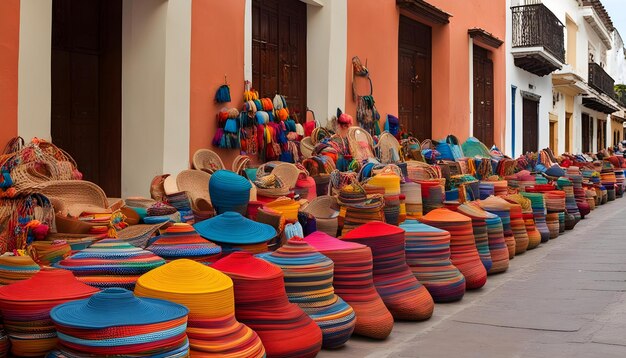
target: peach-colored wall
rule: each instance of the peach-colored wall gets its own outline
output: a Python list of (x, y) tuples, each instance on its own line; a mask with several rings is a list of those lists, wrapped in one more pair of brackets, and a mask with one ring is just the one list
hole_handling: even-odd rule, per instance
[[(452, 15), (449, 25), (427, 24), (432, 26), (432, 87), (433, 138), (440, 139), (449, 134), (454, 134), (461, 140), (466, 140), (470, 131), (470, 113), (469, 44), (468, 29), (478, 27), (490, 32), (500, 39), (505, 41), (506, 12), (505, 0), (480, 0), (466, 1), (428, 0), (429, 3)], [(387, 113), (397, 114), (398, 106), (398, 35), (400, 11), (395, 0), (348, 0), (348, 46), (346, 88), (346, 112), (355, 115), (355, 104), (352, 100), (351, 73), (351, 58), (356, 55), (363, 61), (368, 60), (368, 65), (374, 85), (374, 96), (381, 118), (385, 119)], [(505, 119), (505, 45), (497, 49), (491, 49), (494, 63), (494, 98), (495, 140), (498, 145), (502, 145)]]
[(224, 150), (213, 147), (211, 143), (217, 127), (215, 116), (223, 106), (217, 104), (213, 101), (217, 88), (224, 83), (224, 75), (226, 75), (230, 86), (232, 102), (225, 105), (240, 109), (244, 103), (242, 98), (244, 75), (244, 14), (245, 0), (193, 0), (192, 7), (190, 87), (190, 156), (198, 149), (207, 148), (218, 152), (228, 168), (235, 157), (239, 154), (239, 150)]
[(3, 0), (0, 4), (0, 148), (4, 147), (8, 140), (17, 135), (17, 115), (18, 83), (18, 63), (19, 39), (20, 0)]

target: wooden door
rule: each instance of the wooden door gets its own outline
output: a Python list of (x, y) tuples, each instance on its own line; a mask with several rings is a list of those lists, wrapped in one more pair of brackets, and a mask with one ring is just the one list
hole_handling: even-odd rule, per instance
[(582, 135), (582, 149), (583, 153), (591, 152), (591, 148), (592, 138), (591, 140), (592, 132), (592, 122), (589, 114), (582, 113), (581, 117), (581, 121), (582, 129), (581, 127)]
[(494, 97), (493, 86), (493, 63), (489, 56), (489, 51), (478, 46), (474, 46), (473, 51), (473, 86), (474, 92), (473, 97), (473, 136), (480, 140), (489, 147), (494, 143), (494, 114), (493, 101)]
[(573, 114), (568, 112), (566, 112), (565, 121), (565, 151), (569, 153), (570, 153), (574, 152), (571, 146), (572, 132), (571, 134), (572, 124)]
[(539, 147), (538, 142), (538, 112), (539, 102), (527, 98), (523, 98), (523, 152), (537, 152)]
[(432, 134), (432, 116), (431, 41), (431, 28), (401, 15), (399, 29), (398, 95), (398, 113), (401, 125), (405, 130), (421, 140), (431, 138)]
[(253, 87), (259, 92), (260, 96), (272, 98), (278, 93), (284, 96), (291, 112), (301, 117), (306, 111), (306, 76), (307, 72), (306, 57), (306, 30), (307, 24), (306, 5), (303, 1), (285, 0), (252, 0), (252, 71)]
[(121, 28), (122, 0), (53, 0), (51, 75), (51, 127), (52, 141), (72, 155), (85, 179), (96, 183), (102, 187), (109, 197), (119, 197), (121, 182)]
[(550, 121), (549, 125), (550, 147), (554, 153), (557, 153), (558, 149), (558, 122), (556, 121)]

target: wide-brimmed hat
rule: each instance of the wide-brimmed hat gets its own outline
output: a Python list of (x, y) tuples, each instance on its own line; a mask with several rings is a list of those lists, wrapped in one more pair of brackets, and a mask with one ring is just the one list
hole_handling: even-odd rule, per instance
[(239, 213), (231, 212), (227, 212), (201, 222), (194, 225), (194, 227), (201, 236), (214, 242), (238, 245), (253, 244), (266, 242), (275, 237), (277, 233), (275, 229), (269, 225), (256, 222), (246, 218)]
[(167, 260), (171, 260), (181, 258), (188, 258), (198, 261), (213, 260), (220, 256), (221, 250), (219, 246), (201, 237), (190, 224), (176, 223), (167, 228), (163, 234), (155, 238), (154, 242), (146, 249)]
[(23, 302), (51, 301), (56, 300), (66, 300), (86, 297), (99, 291), (98, 289), (85, 284), (77, 280), (71, 271), (59, 269), (46, 269), (40, 271), (30, 278), (7, 286), (0, 287), (0, 301)]
[(9, 284), (30, 278), (37, 273), (40, 269), (39, 265), (36, 264), (30, 256), (14, 256), (5, 254), (5, 255), (0, 256), (0, 286)]
[(211, 176), (209, 183), (209, 190), (211, 202), (214, 207), (219, 214), (229, 211), (236, 211), (244, 214), (250, 198), (251, 183), (243, 177), (231, 171), (225, 170), (219, 170)]
[(225, 168), (224, 164), (219, 155), (215, 152), (208, 149), (198, 149), (194, 154), (192, 160), (193, 167), (198, 170), (205, 171), (211, 173)]

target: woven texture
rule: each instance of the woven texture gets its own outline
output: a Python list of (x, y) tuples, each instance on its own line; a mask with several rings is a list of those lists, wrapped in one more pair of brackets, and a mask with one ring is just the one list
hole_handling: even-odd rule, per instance
[(542, 193), (521, 192), (522, 195), (527, 198), (531, 201), (531, 205), (535, 221), (535, 225), (537, 229), (541, 235), (541, 242), (544, 243), (550, 240), (550, 231), (547, 225), (546, 220), (546, 211), (544, 198)]
[(183, 258), (188, 258), (192, 260), (204, 263), (210, 263), (216, 261), (221, 255), (221, 248), (217, 245), (203, 238), (195, 231), (191, 225), (179, 223), (180, 224), (174, 224), (167, 228), (163, 234), (155, 238), (152, 244), (145, 249), (168, 261)]
[(370, 247), (373, 257), (373, 276), (374, 284), (383, 301), (395, 319), (406, 320), (423, 320), (431, 318), (434, 308), (434, 302), (429, 292), (415, 277), (406, 261), (405, 246), (405, 233), (403, 229), (380, 222), (370, 222), (353, 230), (341, 238), (346, 241), (359, 243)]
[(39, 272), (40, 268), (33, 260), (30, 256), (16, 256), (2, 255), (0, 258), (0, 286), (6, 285), (27, 279)]
[(516, 243), (512, 228), (511, 227), (510, 204), (505, 200), (496, 196), (491, 196), (486, 199), (479, 201), (479, 205), (485, 210), (491, 213), (498, 215), (502, 219), (503, 232), (509, 253), (509, 259), (513, 259), (516, 251)]
[(502, 224), (502, 221), (498, 215), (490, 213), (489, 212), (486, 221), (488, 231), (489, 247), (492, 260), (492, 266), (488, 273), (491, 274), (505, 272), (509, 267), (509, 251), (504, 236), (504, 232)]
[(460, 213), (468, 217), (472, 220), (472, 225), (476, 246), (481, 260), (486, 270), (489, 271), (492, 265), (491, 255), (489, 250), (488, 233), (487, 225), (486, 224), (487, 212), (474, 205), (462, 204), (455, 209)]
[(225, 170), (217, 170), (211, 177), (209, 183), (209, 191), (211, 202), (218, 214), (221, 214), (230, 211), (238, 212), (241, 214), (245, 214), (250, 197), (250, 191), (252, 187), (251, 183), (243, 177), (231, 171)]

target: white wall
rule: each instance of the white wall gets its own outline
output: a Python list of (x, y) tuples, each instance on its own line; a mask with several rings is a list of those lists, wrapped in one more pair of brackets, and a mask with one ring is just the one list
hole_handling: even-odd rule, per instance
[(18, 135), (22, 136), (27, 141), (34, 137), (42, 138), (47, 140), (51, 140), (51, 42), (52, 20), (52, 0), (20, 0), (19, 60), (18, 67)]
[(614, 44), (612, 49), (609, 52), (607, 61), (608, 63), (608, 72), (611, 77), (615, 80), (615, 84), (626, 84), (626, 62), (624, 50), (624, 43), (622, 38), (617, 30), (615, 30), (612, 35)]

